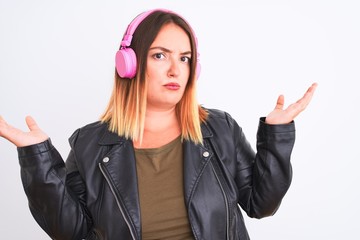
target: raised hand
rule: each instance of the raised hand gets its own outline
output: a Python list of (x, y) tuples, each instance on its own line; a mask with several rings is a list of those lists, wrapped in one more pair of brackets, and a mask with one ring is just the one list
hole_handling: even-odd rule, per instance
[(30, 131), (29, 132), (25, 132), (14, 127), (10, 125), (0, 116), (0, 136), (6, 139), (14, 144), (18, 147), (22, 147), (31, 145), (39, 143), (44, 141), (48, 139), (48, 137), (38, 126), (33, 118), (29, 116), (26, 117), (26, 123)]
[(284, 96), (282, 95), (279, 96), (274, 110), (267, 116), (265, 122), (269, 124), (284, 124), (289, 123), (295, 119), (295, 117), (299, 115), (302, 111), (306, 109), (307, 105), (309, 104), (316, 89), (317, 85), (317, 83), (313, 83), (308, 89), (304, 96), (294, 103), (290, 105), (285, 109), (283, 109), (284, 107)]

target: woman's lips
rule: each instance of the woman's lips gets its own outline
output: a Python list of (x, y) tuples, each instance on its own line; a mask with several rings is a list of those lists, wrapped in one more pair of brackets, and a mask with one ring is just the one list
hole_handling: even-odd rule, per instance
[(163, 86), (170, 90), (177, 90), (181, 87), (180, 86), (179, 84), (174, 82), (171, 82), (166, 84)]

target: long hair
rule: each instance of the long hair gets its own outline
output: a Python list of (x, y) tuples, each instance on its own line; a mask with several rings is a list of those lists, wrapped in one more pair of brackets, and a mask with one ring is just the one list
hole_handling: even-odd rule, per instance
[(132, 41), (130, 46), (136, 54), (137, 60), (137, 65), (136, 74), (133, 79), (121, 78), (115, 69), (115, 80), (112, 94), (106, 109), (100, 120), (109, 124), (109, 130), (127, 138), (134, 140), (142, 141), (145, 121), (145, 116), (147, 101), (147, 86), (145, 73), (147, 62), (147, 55), (150, 47), (164, 24), (174, 23), (183, 29), (187, 34), (190, 40), (191, 46), (191, 61), (189, 78), (182, 98), (176, 106), (176, 111), (180, 124), (182, 139), (190, 140), (198, 144), (203, 142), (200, 124), (205, 121), (208, 115), (207, 111), (198, 104), (196, 97), (196, 80), (197, 48), (196, 39), (192, 30), (186, 21), (175, 13), (162, 11), (158, 10), (148, 15), (139, 25), (134, 32)]

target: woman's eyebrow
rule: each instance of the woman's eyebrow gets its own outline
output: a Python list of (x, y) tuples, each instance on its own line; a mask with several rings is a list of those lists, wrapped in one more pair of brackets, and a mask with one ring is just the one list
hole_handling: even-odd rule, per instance
[[(149, 48), (149, 52), (151, 50), (157, 50), (157, 49), (165, 52), (172, 53), (172, 52), (171, 50), (164, 47), (156, 46), (154, 47)], [(191, 51), (186, 51), (182, 53), (180, 54), (182, 55), (191, 55)]]

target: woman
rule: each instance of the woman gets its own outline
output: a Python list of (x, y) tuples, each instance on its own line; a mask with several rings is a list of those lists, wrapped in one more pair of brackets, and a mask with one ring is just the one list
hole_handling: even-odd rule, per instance
[(65, 164), (47, 136), (30, 117), (25, 118), (30, 132), (23, 132), (7, 124), (4, 119), (0, 118), (0, 135), (18, 146), (22, 180), (32, 214), (41, 227), (54, 239), (249, 239), (239, 206), (251, 217), (260, 218), (274, 214), (290, 185), (292, 175), (290, 157), (295, 138), (294, 118), (308, 106), (317, 85), (312, 85), (301, 99), (283, 110), (284, 96), (279, 96), (275, 109), (265, 118), (260, 118), (257, 139), (257, 154), (252, 150), (241, 129), (230, 115), (221, 111), (200, 107), (196, 100), (196, 81), (199, 71), (196, 37), (190, 26), (182, 17), (170, 11), (157, 9), (142, 13), (132, 21), (125, 34), (116, 58), (115, 86), (107, 108), (100, 121), (80, 128), (70, 138), (71, 150)]

